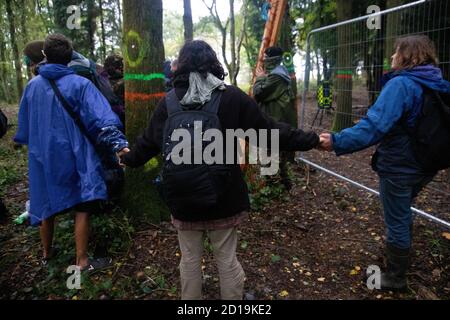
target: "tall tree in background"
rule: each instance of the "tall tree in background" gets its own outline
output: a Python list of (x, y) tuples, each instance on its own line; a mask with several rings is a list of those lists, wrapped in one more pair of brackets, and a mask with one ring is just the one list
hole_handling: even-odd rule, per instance
[[(285, 14), (283, 20), (280, 33), (278, 44), (285, 52), (285, 53), (289, 53), (292, 57), (295, 55), (295, 35), (293, 31), (295, 24), (291, 16), (290, 9), (290, 3), (288, 2)], [(297, 96), (297, 86), (295, 74), (295, 68), (292, 74), (291, 72), (292, 79), (291, 83), (293, 92), (295, 97)], [(295, 107), (295, 101), (293, 101), (292, 107)]]
[(16, 74), (16, 80), (18, 96), (22, 96), (24, 86), (23, 82), (22, 69), (21, 59), (19, 53), (17, 41), (16, 36), (16, 25), (15, 18), (13, 14), (12, 1), (10, 0), (6, 0), (5, 4), (6, 6), (6, 12), (8, 17), (11, 45), (12, 50), (13, 54), (14, 63)]
[[(29, 13), (29, 8), (28, 4), (26, 0), (20, 0), (20, 8), (21, 6), (20, 15), (20, 22), (22, 43), (23, 47), (28, 41), (28, 37), (29, 33), (27, 29), (27, 20)], [(26, 69), (27, 73), (27, 76), (28, 80), (31, 80), (32, 76), (31, 70), (28, 66)]]
[(99, 12), (100, 18), (100, 24), (101, 30), (100, 28), (101, 34), (101, 57), (102, 61), (104, 61), (106, 57), (106, 38), (105, 23), (104, 12), (103, 7), (102, 0), (99, 0), (98, 3)]
[[(385, 47), (384, 63), (390, 65), (390, 59), (394, 52), (394, 45), (397, 37), (401, 32), (400, 27), (402, 26), (401, 19), (401, 13), (396, 12), (387, 15), (386, 21), (385, 40), (385, 44), (384, 49)], [(402, 0), (386, 0), (386, 8), (388, 9), (396, 7), (401, 5), (406, 1)]]
[[(12, 95), (10, 91), (7, 84), (9, 75), (8, 74), (8, 68), (9, 62), (6, 58), (7, 54), (7, 50), (6, 46), (7, 42), (6, 33), (5, 31), (4, 36), (0, 36), (0, 93), (1, 93), (0, 97), (0, 101), (4, 100), (8, 102), (12, 102)], [(0, 14), (0, 26), (1, 30), (6, 30), (6, 21), (3, 14)], [(0, 12), (4, 12), (3, 3), (0, 3)]]
[(191, 0), (183, 0), (184, 2), (184, 13), (183, 17), (184, 27), (184, 37), (185, 41), (193, 40), (193, 24), (192, 17)]
[(266, 0), (248, 0), (247, 15), (247, 22), (245, 26), (244, 33), (243, 45), (246, 53), (247, 61), (253, 71), (256, 66), (257, 61), (263, 35), (264, 31), (265, 23), (261, 15), (261, 9)]
[(95, 0), (86, 0), (87, 8), (87, 18), (85, 22), (84, 27), (87, 31), (87, 39), (86, 37), (87, 42), (86, 45), (89, 50), (89, 56), (91, 59), (95, 60), (96, 56), (95, 51), (95, 33), (97, 28), (96, 19), (96, 18), (98, 14), (97, 9), (95, 4)]
[[(212, 1), (202, 0), (209, 11), (216, 27), (220, 31), (222, 40), (222, 57), (229, 74), (231, 85), (237, 85), (237, 79), (240, 69), (240, 54), (245, 32), (245, 29), (247, 18), (248, 0), (243, 0), (241, 28), (239, 35), (237, 37), (236, 30), (235, 5), (235, 0), (229, 0), (229, 16), (225, 23), (222, 22), (217, 9), (217, 0), (210, 0)], [(231, 58), (228, 57), (227, 50), (229, 50)], [(230, 44), (230, 48), (228, 49), (228, 44)], [(230, 37), (228, 42), (228, 36)]]
[[(332, 131), (340, 131), (348, 127), (352, 126), (352, 78), (353, 70), (352, 63), (351, 48), (352, 34), (350, 30), (351, 26), (345, 25), (343, 26), (337, 27), (338, 46), (337, 53), (337, 73), (336, 88), (338, 92), (337, 105), (335, 117), (333, 122)], [(337, 4), (337, 17), (338, 21), (344, 21), (351, 18), (352, 10), (352, 1), (346, 0), (336, 0)]]
[[(96, 20), (98, 12), (95, 0), (52, 0), (53, 6), (47, 10), (53, 11), (54, 17), (55, 31), (63, 34), (72, 40), (74, 47), (74, 49), (90, 58), (95, 60), (96, 56), (95, 47), (95, 38), (97, 26)], [(69, 18), (74, 12), (67, 12), (68, 8), (73, 5), (76, 6), (81, 10), (81, 28), (68, 28), (67, 23)]]
[[(68, 7), (73, 5), (77, 6), (81, 6), (83, 0), (52, 0), (53, 7), (50, 6), (50, 2), (47, 2), (47, 9), (49, 12), (53, 12), (54, 18), (54, 26), (55, 32), (63, 34), (69, 38), (73, 41), (74, 48), (79, 51), (83, 51), (82, 45), (79, 45), (80, 41), (85, 37), (80, 35), (80, 30), (67, 28), (67, 21), (70, 15), (67, 11)], [(76, 36), (78, 32), (78, 37)]]
[[(163, 32), (162, 24), (163, 18), (162, 0), (128, 0), (123, 2), (124, 41), (123, 45), (125, 69), (126, 128), (129, 141), (132, 145), (145, 128), (159, 100), (164, 93), (163, 81), (159, 78), (145, 81), (144, 76), (161, 73), (164, 59)], [(157, 191), (151, 182), (158, 172), (160, 161), (154, 159), (143, 168), (134, 170), (127, 170), (124, 202), (130, 213), (150, 215), (153, 221), (158, 222), (165, 211)]]

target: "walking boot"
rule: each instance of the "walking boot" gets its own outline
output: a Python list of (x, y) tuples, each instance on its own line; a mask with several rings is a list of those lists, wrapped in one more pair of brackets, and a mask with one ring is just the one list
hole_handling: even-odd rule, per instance
[(387, 244), (386, 247), (387, 267), (386, 271), (381, 273), (381, 290), (390, 291), (405, 291), (407, 288), (407, 284), (406, 273), (409, 267), (410, 261), (410, 248), (405, 249), (401, 249), (394, 246), (390, 244)]

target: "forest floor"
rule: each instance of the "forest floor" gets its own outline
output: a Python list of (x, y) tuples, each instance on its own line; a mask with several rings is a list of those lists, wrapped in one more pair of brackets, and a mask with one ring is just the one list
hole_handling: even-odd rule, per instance
[[(413, 259), (409, 277), (409, 291), (401, 294), (387, 293), (368, 290), (363, 280), (366, 268), (371, 265), (383, 266), (383, 244), (385, 239), (381, 207), (377, 197), (319, 171), (305, 169), (304, 165), (295, 165), (292, 170), (296, 185), (290, 192), (281, 192), (273, 201), (259, 201), (257, 207), (239, 229), (238, 257), (246, 273), (246, 292), (258, 299), (450, 299), (450, 241), (444, 237), (446, 230), (419, 217), (415, 220), (414, 233)], [(66, 268), (74, 262), (73, 222), (70, 215), (60, 217), (55, 238), (61, 253), (45, 268), (40, 265), (40, 247), (38, 229), (23, 225), (16, 225), (11, 221), (24, 209), (27, 198), (26, 148), (15, 148), (11, 140), (16, 128), (16, 106), (1, 106), (12, 121), (10, 132), (0, 142), (0, 193), (10, 210), (7, 222), (0, 226), (0, 299), (180, 299), (180, 289), (178, 265), (180, 257), (176, 231), (168, 221), (155, 226), (144, 219), (139, 219), (118, 210), (112, 214), (95, 216), (92, 223), (91, 253), (107, 252), (114, 260), (114, 266), (100, 273), (83, 277), (82, 290), (69, 290), (66, 286)], [(308, 159), (347, 175), (376, 188), (376, 177), (369, 168), (370, 150), (349, 157), (338, 158), (313, 151), (307, 155)], [(416, 206), (430, 212), (438, 212), (441, 218), (450, 219), (450, 214), (448, 173), (444, 173), (433, 182), (432, 189), (427, 189), (418, 197)], [(219, 281), (210, 246), (205, 239), (205, 253), (203, 262), (204, 294), (207, 299), (219, 299)]]

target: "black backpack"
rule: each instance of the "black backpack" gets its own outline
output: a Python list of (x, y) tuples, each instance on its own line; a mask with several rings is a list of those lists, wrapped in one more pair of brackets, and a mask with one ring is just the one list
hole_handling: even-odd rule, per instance
[[(211, 142), (202, 140), (201, 150), (194, 150), (194, 122), (202, 122), (202, 133), (209, 129), (216, 129), (221, 130), (221, 125), (217, 114), (222, 93), (218, 89), (213, 93), (210, 101), (198, 109), (183, 109), (173, 89), (166, 95), (166, 101), (168, 116), (165, 126), (163, 140), (163, 165), (161, 173), (161, 191), (164, 199), (170, 209), (173, 216), (184, 221), (193, 221), (208, 220), (213, 214), (214, 209), (230, 185), (231, 175), (231, 167), (223, 164), (207, 164), (203, 161), (199, 164), (193, 164), (194, 152), (203, 152)], [(191, 136), (191, 144), (189, 148), (191, 152), (191, 164), (175, 164), (172, 160), (172, 152), (178, 141), (171, 141), (171, 137), (175, 130), (181, 128), (188, 130)]]
[(419, 164), (428, 172), (433, 173), (450, 167), (450, 94), (445, 94), (423, 87), (424, 91), (423, 98), (423, 106), (421, 111), (413, 128), (408, 130), (409, 134), (411, 138), (414, 155)]
[(85, 78), (91, 81), (103, 95), (105, 97), (112, 107), (117, 105), (121, 105), (122, 103), (118, 97), (116, 96), (108, 79), (104, 77), (97, 72), (96, 65), (92, 60), (89, 60), (89, 67), (82, 65), (75, 65), (69, 66), (76, 74)]

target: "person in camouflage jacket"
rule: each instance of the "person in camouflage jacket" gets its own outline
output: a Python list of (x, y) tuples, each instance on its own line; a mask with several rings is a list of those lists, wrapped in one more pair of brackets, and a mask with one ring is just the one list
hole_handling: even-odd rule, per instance
[[(297, 127), (297, 112), (295, 106), (295, 97), (292, 88), (291, 78), (289, 72), (286, 67), (281, 64), (283, 59), (283, 49), (276, 47), (270, 47), (265, 50), (264, 65), (264, 70), (260, 69), (256, 71), (256, 80), (253, 89), (253, 95), (262, 110), (276, 120), (282, 122), (289, 124), (294, 127)], [(292, 161), (294, 157), (293, 153), (281, 152), (280, 173), (281, 180), (286, 189), (290, 190), (292, 186), (288, 172), (287, 162)]]

